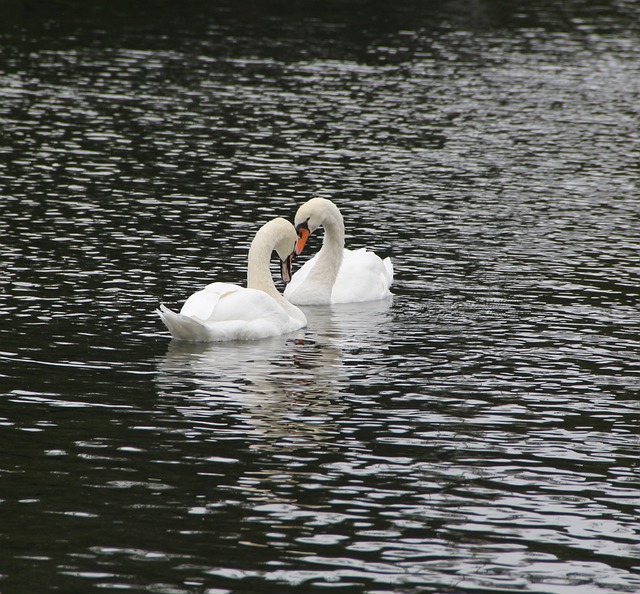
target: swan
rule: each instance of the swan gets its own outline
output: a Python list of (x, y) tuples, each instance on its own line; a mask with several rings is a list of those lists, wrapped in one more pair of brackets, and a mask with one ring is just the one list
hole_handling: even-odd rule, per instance
[(313, 198), (300, 206), (295, 216), (296, 230), (299, 238), (296, 247), (296, 255), (300, 254), (310, 234), (320, 226), (324, 226), (325, 234), (321, 250), (298, 270), (284, 291), (284, 296), (292, 303), (298, 305), (315, 305), (372, 301), (383, 299), (391, 295), (390, 289), (393, 279), (393, 266), (389, 257), (383, 260), (374, 253), (365, 249), (351, 250), (344, 248), (345, 231), (343, 218), (337, 206), (329, 200), (322, 198)]
[(307, 321), (303, 312), (284, 298), (275, 287), (269, 268), (272, 251), (276, 251), (281, 261), (281, 271), (285, 281), (290, 280), (291, 262), (298, 237), (292, 223), (282, 218), (277, 218), (268, 222), (259, 229), (251, 244), (248, 255), (247, 288), (224, 282), (215, 282), (192, 294), (185, 302), (178, 314), (162, 304), (156, 311), (175, 339), (193, 342), (209, 342), (259, 339), (291, 332), (306, 326)]

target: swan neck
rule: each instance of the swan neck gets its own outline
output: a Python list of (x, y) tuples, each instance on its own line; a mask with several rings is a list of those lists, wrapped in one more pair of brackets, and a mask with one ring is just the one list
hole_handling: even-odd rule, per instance
[(343, 258), (345, 238), (345, 232), (343, 219), (338, 211), (337, 216), (326, 219), (323, 224), (325, 233), (322, 247), (318, 255), (318, 259), (323, 263), (332, 264), (336, 269), (336, 276)]
[(249, 250), (247, 274), (247, 287), (265, 292), (280, 304), (289, 316), (296, 318), (304, 318), (304, 315), (294, 306), (287, 301), (278, 290), (275, 285), (270, 269), (271, 254), (274, 250), (277, 238), (268, 233), (258, 233), (254, 239)]
[(273, 248), (270, 241), (268, 244), (265, 238), (257, 235), (254, 239), (249, 250), (247, 274), (247, 287), (264, 291), (270, 295), (279, 294), (275, 286), (270, 270), (270, 261)]

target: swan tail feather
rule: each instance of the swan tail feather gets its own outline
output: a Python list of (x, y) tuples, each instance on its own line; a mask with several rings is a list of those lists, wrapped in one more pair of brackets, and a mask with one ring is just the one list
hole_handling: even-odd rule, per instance
[(194, 319), (172, 310), (164, 305), (160, 305), (159, 309), (155, 310), (159, 315), (174, 339), (192, 341), (206, 341), (208, 336), (207, 329), (205, 325)]
[(383, 263), (387, 271), (388, 275), (388, 287), (390, 287), (393, 282), (394, 276), (394, 272), (393, 265), (389, 256), (383, 260)]

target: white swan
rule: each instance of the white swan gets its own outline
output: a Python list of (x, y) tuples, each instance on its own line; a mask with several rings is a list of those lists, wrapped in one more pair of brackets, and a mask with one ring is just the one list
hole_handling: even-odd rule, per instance
[(290, 280), (291, 262), (298, 237), (292, 224), (282, 218), (276, 218), (261, 227), (252, 242), (248, 256), (247, 289), (230, 283), (215, 282), (191, 295), (177, 314), (163, 304), (156, 310), (174, 338), (193, 342), (205, 342), (259, 339), (291, 332), (306, 326), (307, 321), (303, 312), (283, 298), (276, 288), (269, 269), (271, 253), (275, 250), (279, 254), (284, 281)]
[(296, 248), (296, 254), (300, 254), (309, 235), (320, 226), (324, 226), (325, 234), (321, 250), (298, 270), (284, 291), (284, 296), (292, 303), (299, 305), (314, 305), (359, 302), (379, 300), (391, 295), (389, 288), (393, 280), (393, 268), (390, 258), (382, 259), (364, 248), (354, 251), (344, 248), (344, 238), (345, 234), (343, 218), (337, 206), (327, 199), (313, 198), (300, 206), (294, 219), (299, 238)]

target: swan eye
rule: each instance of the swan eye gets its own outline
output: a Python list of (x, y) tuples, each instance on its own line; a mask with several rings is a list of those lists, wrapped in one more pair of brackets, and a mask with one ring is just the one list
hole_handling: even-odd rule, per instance
[(306, 220), (305, 222), (298, 225), (296, 229), (298, 235), (298, 239), (296, 243), (295, 252), (296, 255), (300, 255), (305, 244), (310, 234), (310, 231)]
[(297, 225), (295, 229), (299, 237), (301, 237), (301, 231), (304, 230), (309, 231), (309, 227), (308, 222), (309, 222), (309, 218), (308, 217), (305, 221)]

